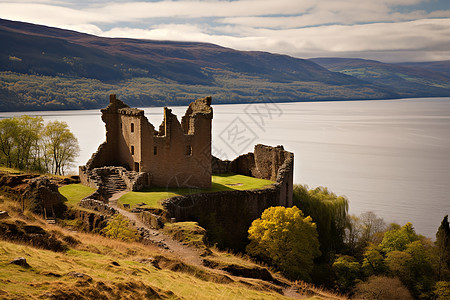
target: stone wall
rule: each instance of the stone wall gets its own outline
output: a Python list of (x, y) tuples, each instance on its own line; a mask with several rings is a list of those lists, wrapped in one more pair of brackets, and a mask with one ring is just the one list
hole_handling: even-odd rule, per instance
[(37, 213), (46, 217), (54, 219), (54, 218), (62, 216), (67, 208), (63, 201), (63, 196), (59, 193), (57, 185), (51, 182), (49, 178), (42, 176), (28, 180), (28, 184), (22, 197), (27, 200), (29, 208), (35, 213)]
[(293, 164), (293, 154), (284, 150), (282, 146), (274, 147), (256, 144), (254, 153), (243, 155), (232, 161), (222, 161), (213, 157), (213, 173), (234, 173), (276, 181), (269, 188), (256, 190), (238, 191), (228, 191), (213, 193), (197, 194), (175, 197), (165, 200), (162, 204), (168, 212), (168, 217), (172, 217), (179, 221), (196, 221), (207, 230), (208, 241), (213, 244), (217, 243), (219, 247), (243, 250), (247, 244), (248, 229), (254, 219), (259, 218), (264, 210), (272, 206), (292, 206)]
[(77, 219), (81, 221), (82, 226), (77, 226), (76, 230), (80, 230), (88, 232), (99, 232), (105, 227), (106, 227), (111, 216), (109, 215), (103, 214), (96, 212), (92, 212), (84, 210), (71, 208), (66, 213), (66, 219)]
[(214, 174), (232, 173), (275, 181), (278, 189), (279, 187), (279, 205), (287, 206), (289, 207), (293, 205), (293, 201), (292, 197), (293, 191), (293, 169), (294, 157), (293, 153), (284, 150), (283, 146), (273, 147), (259, 144), (254, 147), (254, 152), (242, 155), (231, 161), (223, 161), (213, 156), (212, 165), (212, 170)]
[(180, 123), (177, 118), (168, 108), (164, 108), (164, 120), (157, 131), (144, 115), (144, 111), (135, 108), (131, 108), (121, 101), (117, 99), (115, 95), (111, 95), (108, 107), (102, 110), (102, 119), (105, 123), (106, 129), (106, 140), (93, 155), (86, 165), (80, 168), (80, 178), (85, 184), (92, 178), (88, 173), (93, 170), (107, 166), (123, 167), (127, 170), (147, 174), (140, 177), (139, 187), (155, 186), (162, 187), (184, 187), (207, 188), (211, 187), (211, 125), (213, 114), (211, 106), (211, 97), (199, 99), (190, 104)]
[(268, 189), (248, 191), (230, 191), (213, 193), (197, 194), (173, 197), (163, 202), (163, 206), (168, 212), (170, 217), (175, 217), (177, 221), (195, 221), (207, 230), (208, 241), (212, 244), (216, 244), (220, 247), (238, 250), (243, 250), (248, 242), (247, 238), (248, 234), (247, 231), (253, 220), (259, 218), (264, 210), (269, 207), (279, 205), (277, 197), (278, 189), (274, 187)]
[(92, 211), (78, 209), (74, 207), (70, 209), (67, 213), (66, 217), (70, 219), (76, 219), (80, 220), (83, 225), (79, 229), (89, 232), (100, 232), (100, 230), (107, 226), (108, 222), (112, 216), (118, 213), (117, 210), (111, 207), (107, 203), (107, 196), (105, 199), (105, 195), (97, 190), (92, 194), (84, 198), (79, 202), (79, 206), (88, 209)]
[(86, 199), (82, 199), (79, 203), (79, 206), (85, 208), (93, 210), (107, 216), (112, 216), (118, 212), (115, 209), (111, 207), (107, 204), (102, 201), (94, 199), (88, 198), (84, 198)]
[(153, 213), (149, 211), (142, 211), (138, 213), (138, 215), (139, 219), (144, 223), (150, 226), (155, 229), (160, 229), (164, 227), (165, 218), (162, 216)]

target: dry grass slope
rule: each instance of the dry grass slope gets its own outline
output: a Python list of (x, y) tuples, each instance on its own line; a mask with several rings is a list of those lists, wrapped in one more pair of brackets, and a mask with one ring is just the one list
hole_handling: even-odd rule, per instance
[[(154, 246), (137, 243), (126, 243), (109, 239), (98, 235), (70, 232), (57, 226), (46, 224), (40, 217), (27, 213), (23, 214), (17, 204), (2, 197), (0, 201), (0, 210), (7, 210), (11, 218), (0, 220), (1, 223), (17, 224), (23, 222), (28, 226), (40, 227), (46, 232), (51, 234), (67, 247), (66, 251), (58, 252), (30, 246), (27, 241), (8, 241), (4, 239), (4, 232), (0, 234), (0, 298), (7, 299), (120, 299), (124, 298), (137, 299), (289, 299), (280, 294), (281, 288), (270, 283), (255, 279), (235, 277), (222, 271), (187, 264), (168, 252)], [(26, 268), (9, 263), (17, 257), (25, 257), (30, 267)], [(250, 264), (243, 259), (237, 257), (232, 260), (236, 263)], [(218, 261), (221, 257), (232, 255), (214, 251)]]

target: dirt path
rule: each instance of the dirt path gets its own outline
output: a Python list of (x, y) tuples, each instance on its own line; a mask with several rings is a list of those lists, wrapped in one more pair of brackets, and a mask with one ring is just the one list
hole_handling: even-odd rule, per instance
[(149, 231), (150, 234), (149, 239), (157, 245), (161, 245), (166, 250), (173, 253), (180, 259), (184, 262), (188, 264), (199, 266), (203, 266), (201, 256), (202, 252), (198, 249), (186, 246), (179, 242), (174, 240), (159, 230), (156, 230), (144, 223), (138, 218), (136, 214), (120, 208), (118, 206), (118, 199), (129, 191), (124, 191), (113, 194), (109, 200), (109, 205), (119, 211), (122, 215), (126, 216), (129, 220), (133, 222), (137, 228), (144, 228)]
[[(147, 229), (150, 233), (150, 240), (157, 245), (162, 245), (165, 250), (172, 253), (185, 263), (197, 266), (204, 267), (201, 256), (202, 252), (198, 249), (186, 246), (179, 242), (174, 240), (159, 230), (155, 230), (148, 225), (139, 220), (136, 214), (118, 207), (118, 199), (129, 191), (124, 191), (113, 194), (109, 200), (109, 205), (119, 211), (123, 215), (127, 217), (130, 221), (134, 223), (137, 228), (141, 227)], [(284, 296), (296, 299), (303, 299), (307, 297), (298, 293), (294, 287), (283, 287), (283, 292)], [(214, 273), (215, 272), (230, 275), (222, 270), (213, 269)]]

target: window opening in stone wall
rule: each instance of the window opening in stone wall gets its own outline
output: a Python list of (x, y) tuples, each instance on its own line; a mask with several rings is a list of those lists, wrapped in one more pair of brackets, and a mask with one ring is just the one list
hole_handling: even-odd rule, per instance
[(131, 146), (131, 155), (134, 155), (134, 146)]
[(134, 123), (131, 123), (131, 132), (134, 132)]
[(135, 167), (134, 170), (135, 171), (139, 172), (140, 171), (139, 168), (139, 163), (137, 162), (134, 163), (135, 166), (133, 167)]
[(186, 148), (186, 153), (184, 153), (188, 156), (191, 156), (192, 154), (192, 147), (191, 145), (187, 145)]
[(154, 155), (157, 155), (157, 148), (158, 147), (154, 146)]

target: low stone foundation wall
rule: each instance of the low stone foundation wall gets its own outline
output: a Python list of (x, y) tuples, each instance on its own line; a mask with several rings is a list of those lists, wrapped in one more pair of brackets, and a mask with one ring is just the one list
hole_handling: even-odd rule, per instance
[(164, 221), (165, 221), (163, 217), (152, 213), (148, 211), (143, 211), (138, 214), (139, 219), (144, 223), (150, 226), (155, 229), (160, 229), (164, 227)]
[(111, 207), (107, 204), (99, 200), (98, 200), (87, 198), (88, 199), (83, 199), (79, 202), (79, 206), (85, 208), (93, 210), (98, 212), (104, 215), (111, 216), (117, 213), (118, 213), (117, 210)]
[(89, 232), (99, 233), (104, 227), (106, 227), (109, 220), (111, 216), (102, 214), (97, 212), (91, 212), (79, 209), (72, 209), (67, 212), (66, 217), (68, 219), (76, 219), (81, 220), (82, 226), (75, 229)]

